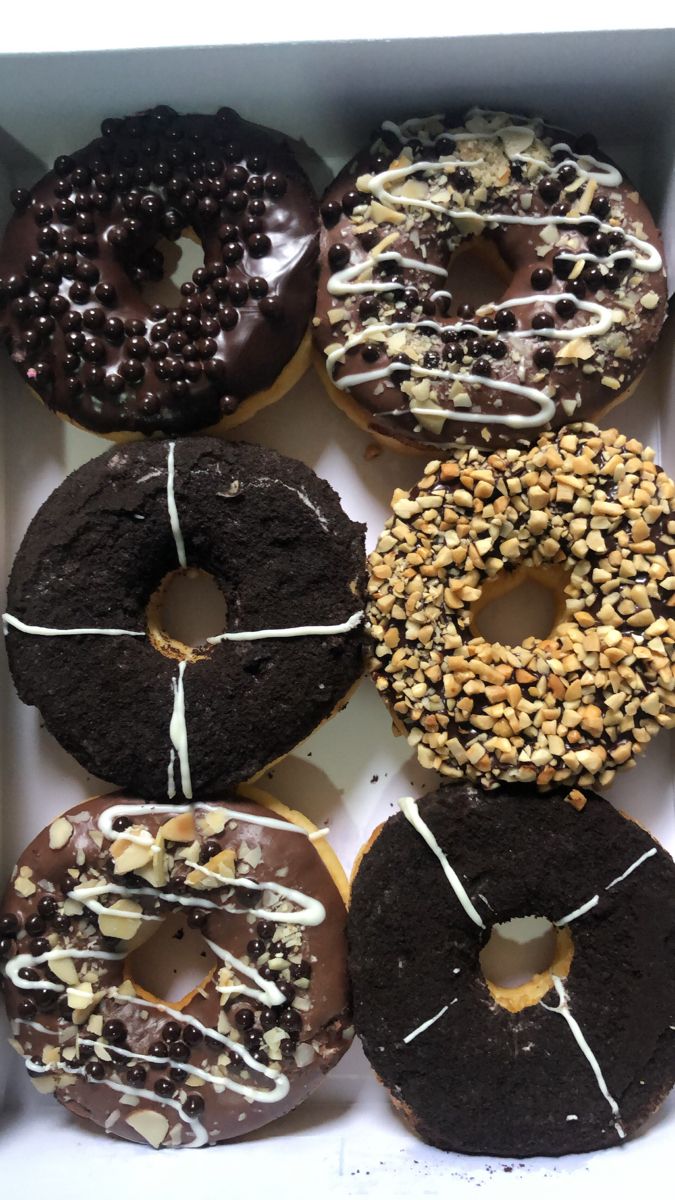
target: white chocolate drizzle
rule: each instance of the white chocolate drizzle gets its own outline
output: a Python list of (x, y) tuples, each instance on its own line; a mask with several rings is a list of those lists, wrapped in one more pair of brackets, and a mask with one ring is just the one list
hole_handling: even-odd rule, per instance
[[(388, 378), (404, 369), (412, 378), (464, 384), (494, 392), (508, 392), (534, 402), (535, 408), (529, 415), (470, 411), (471, 403), (446, 407), (434, 401), (425, 409), (423, 401), (372, 414), (376, 417), (414, 416), (436, 434), (446, 421), (502, 425), (518, 429), (546, 426), (556, 412), (551, 388), (538, 388), (463, 371), (426, 370), (415, 364), (393, 363), (368, 371), (350, 373), (334, 379), (335, 364), (343, 361), (348, 350), (370, 339), (373, 333), (392, 333), (398, 329), (452, 328), (459, 332), (475, 328), (455, 322), (441, 326), (433, 321), (381, 324), (370, 322), (327, 355), (326, 370), (335, 387), (346, 390)], [(541, 119), (472, 108), (467, 115), (464, 129), (443, 129), (444, 117), (412, 118), (401, 125), (386, 120), (381, 127), (403, 142), (412, 136), (426, 148), (446, 137), (457, 143), (501, 140), (508, 161), (532, 164), (548, 175), (566, 165), (574, 165), (579, 178), (607, 188), (620, 186), (623, 177), (615, 166), (584, 153), (574, 156), (567, 141), (550, 146), (551, 154), (561, 151), (569, 155), (561, 162), (547, 162), (524, 152), (544, 132)], [(494, 212), (468, 208), (451, 208), (447, 203), (389, 190), (410, 176), (447, 174), (451, 180), (453, 169), (473, 167), (485, 161), (479, 157), (464, 159), (445, 154), (434, 160), (425, 157), (399, 166), (400, 160), (384, 171), (358, 177), (358, 191), (371, 194), (380, 204), (393, 210), (414, 209), (434, 213), (456, 225), (460, 236), (468, 221), (495, 229), (500, 226), (568, 227), (576, 231), (581, 220), (603, 234), (615, 234), (618, 229), (590, 213), (560, 216), (531, 216), (524, 212)], [(441, 267), (407, 257), (390, 248), (391, 236), (363, 259), (331, 273), (326, 290), (336, 298), (405, 290), (406, 283), (371, 279), (374, 266), (388, 260), (417, 271), (448, 275)], [(545, 293), (481, 307), (479, 314), (524, 305), (571, 298), (578, 309), (597, 315), (597, 322), (561, 330), (553, 328), (493, 332), (475, 329), (480, 338), (504, 338), (508, 341), (526, 338), (571, 341), (579, 337), (601, 337), (610, 331), (616, 319), (613, 308), (558, 292)], [(582, 261), (601, 263), (610, 270), (616, 261), (628, 259), (632, 269), (647, 273), (660, 271), (664, 263), (655, 245), (624, 231), (622, 247), (602, 257), (589, 253), (570, 253), (563, 245), (555, 255), (572, 263)], [(443, 290), (432, 293), (432, 299), (451, 294)], [(429, 135), (434, 123), (440, 132)], [(367, 213), (367, 204), (362, 204), (359, 211)], [(455, 239), (449, 235), (451, 249)]]
[(174, 773), (174, 752), (177, 757), (180, 768), (182, 794), (188, 799), (192, 799), (192, 787), (190, 769), (186, 720), (184, 684), (184, 677), (187, 661), (183, 660), (178, 663), (178, 673), (176, 679), (172, 679), (172, 686), (174, 697), (173, 709), (169, 729), (169, 735), (173, 747), (169, 765), (168, 785), (167, 790), (169, 798), (173, 799), (176, 793)]
[(89, 627), (61, 629), (27, 624), (6, 611), (2, 616), (3, 625), (5, 629), (9, 625), (21, 632), (26, 634), (49, 637), (58, 636), (94, 635), (116, 636), (145, 637), (145, 631), (134, 631), (118, 628), (109, 628)]
[[(632, 872), (638, 868), (647, 860), (657, 853), (656, 847), (652, 847), (631, 864), (624, 872), (605, 886), (604, 890), (607, 891), (628, 877)], [(568, 924), (573, 920), (583, 915), (597, 905), (600, 898), (598, 893), (588, 901), (560, 920), (555, 922), (556, 926), (560, 927)]]
[[(242, 1058), (248, 1067), (275, 1083), (275, 1088), (262, 1090), (251, 1088), (224, 1077), (218, 1077), (218, 1083), (252, 1100), (265, 1103), (274, 1103), (288, 1094), (289, 1086), (286, 1076), (255, 1060), (242, 1043), (234, 1041), (226, 1035), (202, 1023), (190, 1013), (183, 1017), (189, 1024), (193, 1025), (206, 1036), (222, 1044), (226, 1049)], [(168, 1005), (146, 1001), (136, 996), (131, 996), (118, 991), (109, 992), (109, 998), (138, 1007), (147, 1008), (161, 1012), (175, 1019), (179, 1014)], [(187, 1069), (192, 1073), (193, 1069), (191, 1063)], [(185, 1068), (185, 1064), (176, 1064)]]
[[(444, 1005), (435, 1015), (422, 1023), (403, 1038), (402, 1040), (404, 1044), (408, 1044), (420, 1034), (424, 1032), (439, 1020), (448, 1010), (451, 1005)], [(455, 1003), (455, 1000), (450, 1003)]]
[(567, 1023), (580, 1049), (587, 1060), (595, 1076), (598, 1087), (610, 1108), (613, 1116), (613, 1123), (617, 1133), (621, 1139), (625, 1138), (625, 1131), (621, 1123), (619, 1106), (609, 1091), (597, 1059), (587, 1042), (579, 1024), (570, 1010), (568, 997), (560, 977), (552, 975), (554, 986), (559, 998), (558, 1007), (553, 1007), (540, 1001), (540, 1005), (549, 1012), (562, 1016)]
[(431, 830), (420, 816), (417, 803), (413, 797), (405, 797), (398, 800), (399, 807), (408, 821), (424, 840), (438, 860), (449, 883), (457, 899), (469, 918), (480, 928), (485, 928), (484, 922), (474, 906), (459, 878)]
[(636, 860), (620, 875), (614, 879), (606, 886), (606, 891), (612, 888), (617, 884), (621, 882), (648, 859), (657, 854), (657, 848), (653, 847)]
[(167, 463), (167, 504), (171, 528), (175, 543), (179, 564), (183, 569), (187, 566), (185, 547), (176, 504), (174, 487), (175, 479), (175, 442), (171, 441), (168, 446)]
[(214, 645), (226, 641), (252, 641), (276, 638), (284, 638), (306, 636), (329, 636), (348, 632), (357, 627), (364, 620), (364, 614), (362, 610), (354, 613), (344, 622), (330, 625), (311, 625), (252, 631), (227, 631), (219, 635), (207, 638), (207, 642)]
[(7, 977), (16, 988), (24, 990), (43, 989), (56, 992), (65, 992), (65, 985), (47, 980), (30, 981), (20, 978), (19, 973), (22, 969), (47, 964), (53, 961), (68, 959), (86, 960), (95, 959), (100, 959), (112, 961), (120, 961), (126, 957), (126, 952), (120, 953), (109, 952), (101, 950), (79, 950), (75, 948), (64, 947), (53, 949), (38, 956), (27, 953), (20, 953), (15, 955), (5, 963), (4, 970)]

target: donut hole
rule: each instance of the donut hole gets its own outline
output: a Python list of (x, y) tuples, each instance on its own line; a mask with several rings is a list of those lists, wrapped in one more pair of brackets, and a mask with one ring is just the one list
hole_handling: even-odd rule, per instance
[(452, 311), (456, 312), (460, 305), (469, 304), (475, 308), (497, 302), (511, 281), (513, 272), (502, 257), (494, 242), (484, 237), (472, 237), (464, 239), (454, 251), (449, 263), (446, 282), (441, 286), (452, 294)]
[(160, 238), (152, 248), (151, 255), (160, 254), (163, 260), (163, 273), (160, 279), (155, 278), (144, 280), (137, 284), (139, 291), (149, 307), (160, 304), (170, 309), (179, 308), (184, 304), (185, 298), (180, 289), (183, 283), (192, 282), (193, 272), (198, 268), (204, 266), (204, 256), (202, 244), (192, 228), (186, 228), (178, 239)]
[(479, 955), (480, 966), (487, 986), (494, 1000), (509, 1012), (515, 1012), (539, 1002), (553, 986), (553, 974), (563, 979), (568, 974), (573, 954), (572, 938), (567, 928), (557, 928), (544, 916), (527, 915), (493, 925), (489, 938)]
[(530, 637), (543, 642), (554, 636), (556, 628), (565, 617), (566, 609), (565, 588), (569, 578), (563, 569), (557, 566), (539, 567), (524, 565), (507, 574), (503, 573), (483, 584), (480, 597), (473, 606), (471, 616), (471, 629), (475, 637), (479, 636), (488, 642), (511, 646), (523, 645)]
[(185, 912), (177, 912), (168, 916), (152, 936), (130, 953), (125, 963), (125, 978), (131, 980), (138, 995), (153, 1002), (166, 1002), (178, 1009), (185, 1007), (196, 992), (209, 983), (218, 965), (217, 959), (199, 932), (191, 929), (187, 924)]
[(227, 601), (214, 577), (200, 568), (189, 567), (176, 570), (166, 575), (148, 603), (147, 616), (149, 636), (156, 649), (166, 657), (193, 661), (205, 655), (194, 652), (199, 648), (208, 652), (207, 639), (225, 631), (227, 624)]

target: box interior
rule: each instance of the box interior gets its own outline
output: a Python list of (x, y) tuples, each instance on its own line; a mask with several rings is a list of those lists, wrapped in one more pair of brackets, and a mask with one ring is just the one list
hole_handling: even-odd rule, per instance
[[(90, 141), (102, 118), (165, 101), (180, 110), (211, 111), (227, 103), (252, 120), (273, 125), (313, 149), (303, 154), (319, 189), (382, 119), (480, 105), (537, 113), (579, 132), (589, 127), (637, 184), (660, 219), (675, 268), (675, 143), (672, 126), (675, 32), (642, 30), (269, 46), (219, 46), (52, 55), (0, 56), (0, 195), (4, 206), (9, 186), (35, 181), (53, 156)], [(672, 1096), (642, 1135), (627, 1146), (593, 1155), (515, 1162), (447, 1155), (427, 1147), (403, 1128), (356, 1045), (306, 1105), (256, 1135), (210, 1152), (207, 1162), (229, 1182), (245, 1180), (252, 1163), (249, 1141), (257, 1142), (256, 1178), (269, 1172), (278, 1195), (294, 1194), (309, 1177), (329, 1194), (368, 1196), (439, 1195), (451, 1186), (458, 1197), (495, 1178), (500, 1196), (561, 1195), (574, 1181), (588, 1194), (666, 1176), (675, 1102)], [(346, 710), (294, 751), (264, 782), (275, 795), (331, 827), (331, 840), (347, 869), (376, 822), (389, 815), (399, 795), (433, 790), (437, 778), (418, 767), (404, 739), (393, 737), (388, 716), (369, 681), (364, 681)], [(20, 1061), (3, 1039), (0, 1049), (0, 1137), (5, 1181), (32, 1196), (43, 1186), (59, 1197), (73, 1184), (72, 1156), (83, 1151), (96, 1174), (97, 1197), (106, 1200), (140, 1178), (164, 1190), (195, 1186), (192, 1155), (160, 1154), (92, 1132), (32, 1089)], [(415, 483), (424, 461), (385, 452), (368, 462), (363, 455), (368, 439), (332, 407), (311, 371), (291, 394), (237, 431), (238, 438), (265, 443), (304, 460), (336, 487), (350, 516), (367, 521), (369, 548), (385, 522), (391, 490)], [(110, 785), (86, 776), (40, 727), (38, 713), (19, 704), (2, 656), (3, 758), (0, 858), (4, 878), (22, 847), (58, 812)], [(106, 449), (108, 443), (65, 426), (30, 398), (3, 355), (0, 367), (4, 444), (3, 499), (6, 561), (3, 578), (34, 511), (69, 470)], [(620, 774), (607, 795), (615, 805), (638, 817), (671, 849), (675, 848), (674, 737), (663, 731), (634, 770)], [(673, 335), (668, 328), (637, 393), (609, 419), (655, 448), (658, 461), (675, 473)], [(105, 1170), (114, 1154), (117, 1170)]]

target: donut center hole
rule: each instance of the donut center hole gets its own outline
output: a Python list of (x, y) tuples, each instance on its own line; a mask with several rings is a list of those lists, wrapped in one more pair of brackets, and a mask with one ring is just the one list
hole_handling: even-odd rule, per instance
[(565, 572), (557, 567), (543, 568), (524, 567), (507, 574), (503, 573), (483, 585), (480, 598), (473, 606), (471, 624), (473, 633), (489, 642), (510, 646), (522, 645), (529, 637), (541, 641), (553, 637), (556, 627), (565, 616), (566, 606), (564, 589), (568, 580)]
[(451, 312), (456, 314), (459, 306), (463, 304), (469, 304), (476, 308), (488, 303), (493, 303), (500, 298), (512, 277), (512, 272), (499, 253), (494, 243), (484, 238), (468, 238), (462, 242), (454, 252), (449, 264), (447, 280), (442, 286), (452, 294)]
[(199, 932), (187, 926), (186, 913), (178, 912), (168, 917), (152, 936), (128, 956), (125, 966), (125, 974), (133, 983), (139, 995), (172, 1004), (176, 1008), (186, 1005), (197, 990), (209, 982), (218, 964), (216, 958)]
[(480, 967), (486, 983), (495, 1001), (512, 1013), (539, 1002), (553, 985), (553, 974), (563, 979), (568, 974), (573, 954), (572, 938), (567, 928), (558, 929), (544, 916), (528, 915), (493, 925), (489, 939), (479, 954)]
[[(141, 294), (148, 305), (162, 304), (169, 308), (177, 308), (184, 304), (185, 298), (180, 289), (183, 283), (191, 282), (194, 270), (204, 265), (204, 255), (201, 243), (192, 229), (188, 228), (175, 240), (160, 238), (149, 253), (147, 270), (151, 270), (153, 277), (142, 281), (139, 286)], [(157, 277), (161, 268), (162, 272), (161, 277)]]
[(207, 639), (224, 632), (227, 626), (227, 601), (213, 576), (199, 568), (189, 567), (176, 570), (165, 577), (149, 602), (147, 613), (149, 634), (155, 648), (167, 657), (194, 659), (196, 648), (208, 649)]

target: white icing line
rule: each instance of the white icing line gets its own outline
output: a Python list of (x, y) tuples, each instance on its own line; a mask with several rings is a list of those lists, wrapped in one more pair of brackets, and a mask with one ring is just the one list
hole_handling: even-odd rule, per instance
[(402, 1039), (404, 1044), (407, 1044), (438, 1021), (449, 1009), (449, 1005), (445, 1005), (432, 1017), (421, 1024)]
[[(192, 799), (192, 789), (188, 748), (188, 739), (186, 723), (184, 683), (183, 679), (187, 663), (183, 659), (178, 665), (178, 676), (172, 683), (174, 698), (173, 709), (169, 729), (170, 740), (178, 758), (181, 776), (181, 785), (184, 796), (188, 799)], [(169, 798), (173, 798), (171, 791), (171, 784), (173, 777), (173, 770), (169, 787)]]
[(79, 959), (83, 960), (100, 959), (111, 961), (118, 961), (127, 958), (127, 952), (119, 953), (108, 952), (101, 950), (80, 950), (65, 947), (50, 950), (41, 955), (37, 956), (27, 953), (20, 953), (15, 955), (7, 961), (4, 968), (6, 976), (15, 987), (24, 990), (31, 990), (37, 988), (60, 992), (65, 991), (67, 985), (46, 980), (30, 981), (24, 980), (19, 977), (19, 971), (26, 967), (32, 967), (59, 960), (68, 959)]
[(644, 862), (657, 853), (657, 848), (654, 847), (641, 856), (634, 862), (619, 876), (614, 879), (607, 885), (605, 890), (609, 890), (626, 878)]
[[(287, 1077), (281, 1073), (273, 1073), (268, 1076), (281, 1085), (277, 1088), (259, 1090), (237, 1082), (224, 1076), (217, 1076), (190, 1063), (186, 1066), (185, 1062), (144, 1054), (115, 1045), (114, 1051), (127, 1058), (153, 1063), (170, 1068), (182, 1069), (206, 1082), (219, 1087), (223, 1086), (229, 1090), (264, 1103), (276, 1102), (288, 1094), (289, 1086)], [(246, 1049), (241, 1044), (229, 1041), (229, 1047), (243, 1058), (242, 1051)], [(79, 1038), (79, 1044), (94, 1046), (101, 1044), (93, 1039)], [(262, 1065), (252, 1058), (247, 1064), (262, 1072)], [(214, 1030), (208, 1030), (208, 1037), (214, 1036)], [(188, 1017), (189, 1024), (195, 1023)], [(283, 1080), (286, 1086), (280, 1082)]]
[(299, 498), (302, 504), (313, 512), (324, 531), (330, 532), (330, 527), (328, 521), (317, 507), (311, 500), (304, 489), (295, 487), (280, 480), (276, 480), (266, 477), (262, 477), (257, 480), (249, 482), (243, 490), (242, 488), (242, 493), (251, 488), (259, 487), (263, 488), (267, 485), (280, 486), (293, 493)]
[(345, 633), (357, 627), (364, 620), (364, 613), (360, 611), (353, 614), (344, 622), (332, 625), (312, 625), (252, 631), (239, 631), (225, 632), (219, 635), (207, 638), (207, 642), (214, 645), (226, 641), (252, 641), (276, 638), (286, 638), (300, 636), (327, 636)]
[[(215, 1029), (205, 1025), (192, 1015), (178, 1012), (169, 1006), (144, 1000), (138, 997), (111, 990), (107, 996), (120, 1002), (162, 1012), (175, 1019), (179, 1017), (197, 1028), (206, 1036), (219, 1042), (231, 1052), (236, 1054), (253, 1070), (279, 1085), (279, 1090), (272, 1089), (262, 1092), (252, 1088), (244, 1089), (247, 1085), (233, 1085), (231, 1089), (263, 1102), (281, 1099), (288, 1093), (288, 1081), (284, 1075), (276, 1072), (253, 1058), (242, 1043), (233, 1040)], [(191, 1066), (182, 1064), (183, 1068), (191, 1071)], [(224, 1078), (221, 1082), (225, 1084)]]
[[(641, 866), (645, 861), (653, 856), (658, 852), (655, 846), (642, 855), (633, 863), (619, 876), (606, 885), (604, 890), (609, 890), (629, 876), (635, 870)], [(600, 896), (596, 894), (594, 897), (567, 916), (556, 922), (556, 926), (563, 926), (590, 910), (598, 904)]]
[(362, 261), (348, 266), (333, 273), (327, 284), (328, 292), (332, 295), (339, 296), (352, 295), (366, 292), (380, 292), (404, 289), (406, 285), (385, 280), (381, 282), (366, 281), (362, 282), (351, 282), (360, 274), (380, 262), (393, 261), (404, 267), (415, 269), (447, 278), (448, 273), (444, 268), (419, 260), (406, 257), (395, 251), (387, 251), (377, 255), (370, 255)]
[(561, 919), (555, 922), (556, 927), (561, 927), (569, 924), (570, 922), (583, 915), (597, 905), (599, 901), (599, 895), (596, 895), (587, 902)]
[(247, 966), (231, 953), (216, 943), (204, 937), (206, 943), (215, 955), (232, 968), (257, 984), (257, 989), (240, 983), (224, 986), (217, 986), (216, 991), (223, 995), (230, 995), (234, 993), (241, 993), (258, 1000), (267, 1006), (273, 1007), (285, 1004), (285, 997), (273, 980), (265, 980), (253, 966)]
[[(124, 804), (112, 805), (101, 814), (98, 820), (99, 831), (108, 839), (113, 841), (121, 839), (136, 841), (143, 845), (147, 845), (147, 839), (138, 839), (128, 829), (118, 832), (113, 829), (113, 822), (120, 817), (132, 818), (138, 816), (166, 815), (204, 812), (222, 813), (229, 819), (283, 830), (287, 832), (309, 836), (308, 831), (298, 825), (273, 817), (266, 817), (229, 808), (224, 805), (198, 803), (193, 804), (179, 805), (170, 805), (154, 803)], [(143, 831), (150, 837), (149, 831)]]
[(169, 442), (167, 461), (167, 504), (171, 528), (175, 543), (180, 566), (184, 568), (187, 564), (185, 549), (176, 503), (174, 487), (175, 473), (175, 442)]
[(42, 636), (64, 636), (87, 635), (145, 637), (145, 631), (134, 631), (118, 628), (103, 628), (91, 627), (63, 629), (31, 625), (27, 624), (7, 612), (1, 615), (6, 634), (6, 626), (10, 625), (19, 631), (28, 634)]
[(450, 864), (445, 854), (439, 845), (435, 836), (419, 814), (417, 803), (413, 797), (405, 797), (398, 801), (399, 807), (408, 821), (421, 836), (437, 858), (459, 902), (470, 919), (481, 928), (485, 928), (485, 924), (473, 904), (458, 876)]
[(561, 980), (558, 976), (552, 975), (553, 982), (559, 998), (559, 1003), (557, 1007), (550, 1006), (540, 1001), (541, 1006), (549, 1012), (562, 1016), (566, 1021), (579, 1047), (592, 1069), (600, 1091), (607, 1102), (613, 1114), (613, 1124), (620, 1138), (625, 1138), (625, 1132), (621, 1123), (619, 1106), (607, 1087), (603, 1074), (597, 1059), (590, 1048), (578, 1023), (570, 1011), (568, 998)]

